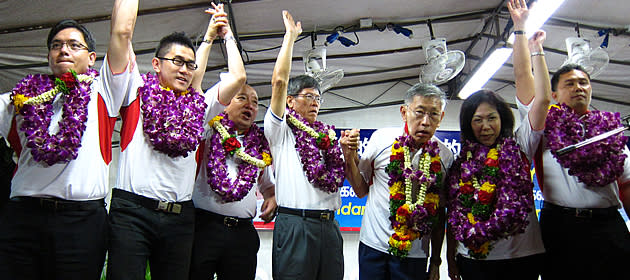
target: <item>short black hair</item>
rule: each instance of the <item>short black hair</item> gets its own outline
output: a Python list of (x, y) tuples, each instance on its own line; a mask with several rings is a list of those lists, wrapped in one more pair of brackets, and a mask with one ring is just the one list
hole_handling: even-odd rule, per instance
[(48, 35), (47, 42), (47, 47), (50, 52), (52, 41), (55, 35), (64, 29), (69, 28), (74, 28), (78, 30), (82, 33), (84, 39), (87, 45), (88, 51), (93, 52), (95, 51), (95, 42), (90, 31), (84, 26), (80, 24), (76, 21), (71, 19), (65, 19), (58, 22), (50, 31)]
[(460, 117), (461, 141), (463, 142), (466, 140), (473, 142), (479, 142), (474, 135), (472, 128), (471, 122), (478, 107), (483, 103), (487, 103), (495, 107), (500, 116), (501, 124), (501, 129), (499, 138), (512, 137), (513, 135), (514, 121), (514, 117), (509, 106), (501, 96), (490, 90), (479, 90), (466, 99), (461, 106)]
[(195, 48), (193, 43), (191, 39), (186, 36), (184, 32), (174, 32), (166, 36), (161, 39), (158, 46), (156, 49), (155, 57), (164, 57), (170, 49), (171, 45), (176, 44), (188, 47), (195, 53)]
[(580, 65), (576, 64), (566, 64), (556, 71), (552, 77), (551, 82), (551, 87), (552, 91), (556, 91), (557, 90), (557, 86), (559, 82), (560, 76), (563, 74), (576, 70), (580, 71), (586, 74), (590, 82), (590, 76), (588, 72)]
[(318, 81), (312, 77), (307, 75), (302, 75), (291, 78), (289, 81), (287, 92), (288, 96), (293, 96), (299, 94), (303, 89), (308, 88), (312, 88), (316, 89), (320, 91), (320, 95), (323, 94), (320, 89), (320, 85)]

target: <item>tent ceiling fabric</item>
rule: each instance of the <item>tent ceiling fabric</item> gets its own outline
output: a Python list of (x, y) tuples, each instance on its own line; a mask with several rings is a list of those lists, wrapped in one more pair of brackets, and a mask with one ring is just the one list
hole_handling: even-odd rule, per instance
[[(315, 45), (323, 45), (326, 37), (337, 25), (356, 32), (360, 44), (347, 48), (336, 42), (327, 47), (328, 68), (345, 70), (345, 78), (325, 96), (322, 113), (331, 114), (355, 110), (367, 110), (401, 103), (404, 90), (417, 81), (421, 65), (427, 63), (420, 45), (431, 38), (426, 21), (431, 20), (435, 37), (446, 37), (449, 50), (468, 50), (466, 64), (461, 74), (442, 88), (453, 97), (495, 42), (510, 19), (502, 0), (431, 0), (425, 1), (409, 0), (387, 1), (378, 0), (310, 1), (280, 0), (232, 0), (233, 17), (244, 53), (249, 83), (254, 85), (261, 99), (261, 113), (265, 110), (270, 94), (270, 78), (278, 49), (256, 52), (252, 51), (275, 47), (281, 44), (284, 28), (281, 17), (281, 10), (286, 9), (302, 22), (305, 38), (295, 44), (292, 75), (303, 74), (302, 53), (312, 47), (310, 33), (316, 33)], [(72, 18), (82, 21), (94, 34), (99, 58), (104, 55), (109, 37), (109, 17), (114, 1), (38, 1), (0, 0), (0, 88), (2, 92), (10, 91), (18, 80), (30, 73), (48, 73), (45, 40), (51, 25), (64, 18)], [(575, 24), (580, 23), (581, 36), (591, 41), (591, 47), (596, 48), (604, 39), (598, 35), (597, 30), (612, 28), (607, 50), (611, 61), (604, 73), (593, 80), (593, 108), (619, 112), (624, 116), (630, 114), (630, 78), (630, 37), (628, 16), (630, 7), (625, 0), (603, 0), (599, 1), (567, 0), (543, 28), (547, 33), (545, 45), (550, 72), (555, 72), (566, 58), (565, 37), (576, 37)], [(172, 0), (163, 1), (142, 1), (133, 40), (141, 72), (149, 72), (153, 50), (161, 37), (173, 31), (184, 31), (194, 38), (199, 38), (205, 30), (209, 17), (202, 12), (211, 2)], [(508, 101), (513, 101), (514, 91), (511, 58), (485, 87), (501, 93)], [(207, 88), (217, 81), (220, 72), (225, 71), (224, 51), (220, 43), (214, 43), (203, 87)], [(390, 30), (380, 31), (375, 28), (358, 29), (359, 18), (371, 18), (379, 28), (390, 22), (402, 25), (413, 31), (413, 38), (408, 38)], [(348, 32), (343, 35), (356, 41), (354, 33)]]

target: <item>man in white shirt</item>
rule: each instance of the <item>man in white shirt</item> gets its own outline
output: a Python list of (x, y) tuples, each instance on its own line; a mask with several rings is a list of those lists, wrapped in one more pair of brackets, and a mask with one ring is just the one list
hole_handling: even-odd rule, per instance
[(321, 95), (318, 82), (309, 76), (299, 76), (289, 80), (294, 39), (301, 33), (301, 23), (295, 23), (288, 11), (282, 11), (286, 31), (281, 49), (277, 59), (272, 78), (272, 94), (270, 107), (265, 116), (265, 127), (264, 132), (269, 142), (273, 158), (276, 182), (276, 198), (278, 206), (278, 216), (275, 221), (273, 241), (272, 266), (273, 279), (343, 279), (343, 241), (333, 212), (340, 207), (341, 201), (339, 189), (343, 182), (343, 166), (342, 153), (332, 127), (316, 121), (321, 103)]
[[(108, 253), (107, 279), (144, 279), (148, 260), (152, 277), (156, 279), (188, 279), (194, 229), (194, 207), (191, 199), (197, 163), (195, 155), (202, 138), (205, 123), (221, 112), (244, 83), (245, 73), (241, 58), (231, 32), (227, 28), (227, 16), (220, 5), (206, 11), (212, 14), (204, 39), (196, 53), (191, 40), (182, 33), (173, 33), (162, 38), (151, 64), (156, 74), (149, 73), (140, 75), (136, 62), (131, 60), (129, 70), (122, 75), (129, 81), (126, 90), (127, 97), (122, 109), (121, 150), (117, 182), (112, 192), (110, 215), (110, 239)], [(208, 55), (212, 42), (219, 35), (227, 42), (229, 75), (204, 95), (201, 89), (201, 81), (205, 72)], [(127, 1), (121, 4), (121, 10), (137, 9), (138, 1)], [(117, 28), (125, 22), (113, 22), (113, 28)], [(129, 49), (125, 54), (133, 58), (133, 50)]]
[[(271, 176), (272, 169), (264, 159), (269, 158), (269, 146), (261, 129), (254, 123), (258, 110), (258, 99), (256, 91), (250, 85), (244, 85), (240, 92), (236, 94), (224, 112), (209, 131), (204, 148), (200, 148), (202, 157), (193, 193), (193, 201), (196, 209), (195, 234), (192, 254), (190, 279), (206, 280), (213, 277), (215, 272), (220, 279), (254, 279), (256, 274), (257, 254), (260, 244), (260, 240), (252, 221), (256, 214), (257, 202), (256, 188), (265, 197), (261, 207), (261, 218), (267, 222), (272, 220), (276, 212), (275, 190)], [(242, 151), (231, 153), (232, 145), (236, 145)], [(221, 132), (224, 128), (230, 137), (225, 140)], [(243, 153), (263, 161), (259, 162), (247, 158)], [(230, 142), (229, 138), (234, 138), (240, 143)]]
[[(601, 116), (612, 113), (596, 111), (589, 111), (592, 91), (589, 75), (581, 66), (570, 64), (560, 68), (554, 75), (551, 81), (553, 98), (564, 108), (571, 108), (560, 113), (555, 107), (550, 110), (545, 127), (545, 135), (534, 159), (538, 181), (545, 200), (540, 216), (540, 224), (542, 236), (546, 251), (546, 258), (542, 275), (543, 279), (621, 279), (624, 275), (622, 268), (630, 258), (630, 235), (618, 210), (623, 206), (626, 213), (630, 215), (630, 152), (623, 142), (613, 146), (612, 138), (603, 141), (606, 145), (592, 144), (572, 152), (578, 155), (586, 148), (599, 146), (601, 153), (582, 156), (575, 163), (580, 161), (595, 160), (602, 154), (610, 152), (601, 162), (616, 160), (612, 168), (599, 164), (588, 164), (586, 171), (595, 171), (600, 174), (592, 177), (598, 180), (607, 179), (606, 183), (598, 185), (583, 182), (584, 169), (576, 170), (570, 165), (559, 161), (564, 157), (555, 155), (551, 146), (563, 147), (567, 145), (557, 142), (565, 134), (556, 132), (561, 129), (575, 125), (586, 127), (588, 133), (597, 130), (599, 126), (612, 124), (618, 127), (619, 123), (602, 119)], [(588, 138), (587, 134), (580, 136), (582, 140)], [(612, 173), (612, 169), (619, 169), (619, 173)], [(564, 119), (573, 116), (576, 121)], [(527, 107), (519, 104), (519, 110)]]
[[(391, 162), (392, 146), (403, 137), (410, 137), (409, 151), (413, 170), (418, 170), (419, 158), (428, 152), (428, 141), (435, 142), (439, 149), (440, 165), (438, 169), (442, 172), (442, 180), (434, 182), (436, 189), (443, 190), (442, 184), (446, 172), (453, 160), (453, 153), (433, 135), (442, 120), (446, 103), (445, 94), (435, 85), (417, 84), (407, 91), (405, 103), (399, 108), (405, 127), (379, 129), (373, 133), (362, 157), (358, 157), (357, 150), (359, 143), (359, 130), (343, 131), (341, 140), (346, 166), (346, 176), (358, 197), (368, 196), (360, 233), (359, 256), (359, 279), (439, 279), (440, 256), (445, 229), (444, 194), (440, 194), (440, 203), (436, 214), (438, 223), (433, 224), (431, 232), (412, 241), (411, 248), (403, 258), (395, 255), (390, 240), (395, 231), (392, 225), (390, 209), (390, 184), (392, 179), (387, 171)], [(427, 263), (430, 256), (431, 262), (427, 274)], [(415, 190), (414, 195), (418, 195), (419, 190)], [(429, 255), (429, 242), (432, 249)], [(418, 207), (424, 207), (422, 201)], [(413, 181), (416, 186), (418, 182)]]
[[(95, 44), (89, 31), (74, 20), (63, 20), (50, 30), (47, 41), (49, 66), (53, 75), (36, 75), (27, 77), (18, 84), (11, 95), (0, 95), (0, 135), (8, 138), (18, 157), (18, 167), (12, 179), (11, 199), (0, 218), (0, 273), (4, 279), (100, 279), (105, 257), (108, 228), (104, 198), (108, 192), (108, 166), (111, 160), (111, 138), (115, 121), (124, 96), (124, 82), (119, 80), (119, 73), (126, 71), (128, 54), (123, 50), (130, 44), (131, 32), (128, 28), (112, 29), (107, 55), (99, 72), (91, 68), (96, 61)], [(117, 21), (125, 21), (129, 27), (134, 25), (136, 17), (134, 10), (120, 11), (114, 8)]]

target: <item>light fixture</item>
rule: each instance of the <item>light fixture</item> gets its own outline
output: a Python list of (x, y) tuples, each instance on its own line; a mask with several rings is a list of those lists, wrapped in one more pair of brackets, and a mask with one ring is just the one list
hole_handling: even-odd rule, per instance
[[(527, 38), (529, 38), (544, 25), (544, 24), (559, 7), (565, 0), (538, 0), (529, 11), (529, 15), (525, 25), (526, 34)], [(514, 40), (514, 34), (511, 34), (508, 39), (508, 43), (513, 44)]]
[(484, 86), (487, 82), (504, 63), (505, 63), (512, 53), (512, 49), (503, 47), (501, 48), (496, 48), (477, 70), (471, 78), (468, 81), (464, 87), (459, 91), (458, 98), (465, 99)]

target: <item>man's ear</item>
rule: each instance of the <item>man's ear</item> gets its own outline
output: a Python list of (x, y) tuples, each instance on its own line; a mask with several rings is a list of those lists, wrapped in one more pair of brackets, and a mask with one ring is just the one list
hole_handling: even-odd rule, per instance
[(294, 100), (294, 96), (288, 95), (287, 98), (286, 102), (288, 107), (292, 109), (293, 109)]
[(89, 64), (88, 62), (89, 67), (93, 67), (95, 63), (96, 57), (96, 53), (94, 52), (90, 52), (89, 55)]
[(408, 109), (406, 105), (401, 105), (400, 108), (400, 112), (403, 122), (405, 123), (407, 122), (406, 117), (406, 113), (407, 109)]
[(152, 62), (152, 66), (154, 70), (156, 73), (160, 73), (160, 60), (158, 59), (159, 58), (153, 57)]

